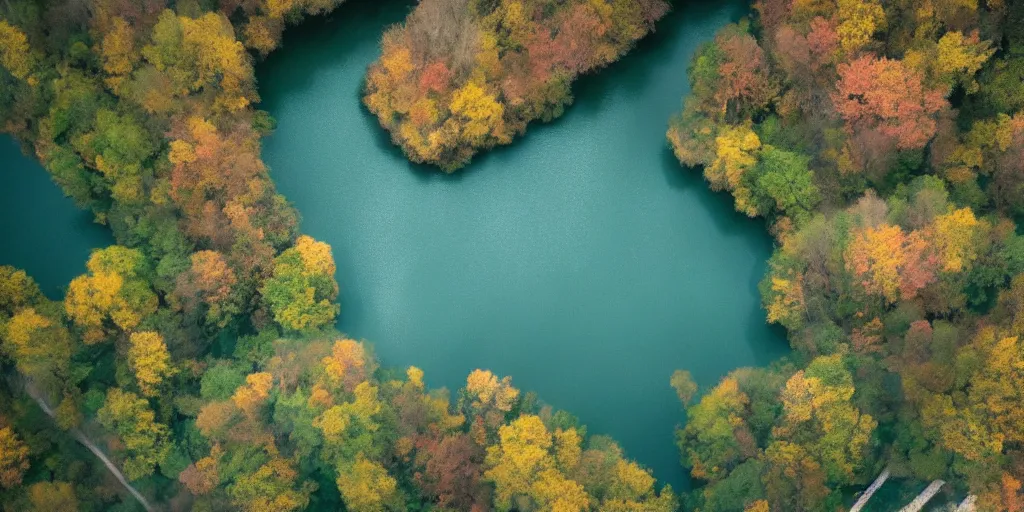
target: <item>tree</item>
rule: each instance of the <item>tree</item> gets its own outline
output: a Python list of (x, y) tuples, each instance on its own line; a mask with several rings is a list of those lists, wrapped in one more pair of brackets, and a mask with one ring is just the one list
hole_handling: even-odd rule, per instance
[(147, 401), (130, 392), (125, 392), (117, 388), (113, 388), (108, 391), (104, 404), (97, 412), (97, 418), (104, 427), (112, 430), (117, 434), (123, 445), (123, 467), (125, 475), (132, 481), (152, 474), (156, 466), (170, 453), (172, 446), (169, 429), (164, 425), (155, 422), (155, 415)]
[(474, 504), (484, 505), (488, 503), (486, 488), (482, 486), (483, 472), (483, 451), (464, 432), (443, 437), (439, 441), (429, 438), (424, 441), (427, 445), (417, 451), (415, 460), (418, 467), (422, 467), (422, 471), (416, 473), (416, 483), (424, 493), (436, 499), (440, 507), (447, 507), (458, 510), (470, 510)]
[(473, 398), (472, 407), (479, 410), (484, 410), (492, 408), (502, 412), (509, 412), (517, 399), (519, 391), (511, 385), (511, 378), (506, 376), (500, 380), (490, 371), (476, 369), (467, 377), (466, 392)]
[(492, 136), (500, 129), (504, 108), (495, 99), (482, 88), (473, 82), (470, 82), (454, 93), (449, 108), (454, 118), (460, 121), (460, 134), (461, 138), (472, 144), (482, 144), (488, 136)]
[(883, 224), (877, 227), (868, 227), (855, 230), (845, 256), (847, 268), (857, 277), (861, 279), (860, 284), (869, 293), (881, 295), (890, 302), (894, 302), (901, 298), (906, 300), (914, 297), (919, 290), (934, 280), (939, 260), (920, 232), (905, 233), (900, 227)]
[(135, 34), (130, 25), (122, 17), (114, 17), (112, 21), (112, 28), (103, 36), (101, 50), (104, 71), (108, 76), (104, 82), (115, 92), (120, 91), (122, 86), (129, 77), (141, 59), (141, 55), (135, 47)]
[(775, 97), (778, 91), (777, 85), (773, 83), (763, 51), (754, 38), (735, 25), (730, 25), (716, 36), (715, 43), (721, 52), (722, 60), (718, 67), (718, 79), (715, 98), (720, 109), (719, 114), (721, 120), (731, 115), (742, 119), (756, 114), (768, 106)]
[(24, 33), (4, 20), (0, 20), (0, 64), (14, 77), (21, 80), (27, 80), (35, 64), (27, 39)]
[(985, 328), (977, 335), (970, 348), (960, 357), (980, 360), (980, 365), (969, 378), (965, 397), (956, 394), (954, 402), (944, 395), (936, 398), (927, 420), (929, 424), (937, 428), (946, 447), (970, 460), (982, 461), (1002, 452), (1004, 444), (1024, 442), (1024, 421), (1020, 408), (1013, 405), (1021, 399), (1021, 386), (1024, 382), (1024, 344), (1020, 343), (1019, 337), (1002, 337), (993, 328)]
[(0, 431), (0, 486), (9, 489), (20, 486), (24, 474), (29, 468), (29, 449), (10, 427), (2, 427)]
[(296, 511), (305, 509), (309, 505), (310, 496), (316, 489), (316, 484), (309, 481), (303, 481), (298, 485), (298, 473), (288, 460), (278, 457), (274, 457), (254, 471), (242, 474), (237, 477), (234, 484), (227, 489), (232, 499), (232, 504), (244, 511), (255, 512), (274, 510), (287, 511)]
[(146, 317), (157, 309), (157, 297), (151, 290), (147, 281), (148, 269), (142, 253), (138, 250), (115, 245), (93, 252), (87, 264), (88, 274), (76, 278), (70, 283), (65, 301), (65, 308), (70, 318), (85, 331), (83, 340), (87, 343), (97, 343), (113, 332), (110, 324), (124, 331), (132, 330)]
[(773, 258), (770, 262), (770, 268), (769, 273), (761, 283), (762, 302), (766, 310), (768, 323), (777, 323), (794, 330), (802, 326), (806, 317), (806, 306), (804, 290), (804, 275), (786, 265), (779, 259)]
[(105, 108), (96, 111), (93, 130), (84, 136), (72, 141), (75, 148), (83, 158), (102, 174), (106, 186), (114, 198), (127, 204), (137, 204), (145, 199), (145, 182), (151, 171), (146, 163), (158, 149), (153, 137), (142, 122), (132, 114), (121, 114)]
[(217, 93), (216, 107), (231, 111), (238, 111), (248, 106), (255, 97), (252, 66), (243, 44), (235, 39), (234, 30), (227, 18), (217, 13), (207, 13), (195, 19), (176, 15), (170, 10), (164, 10), (153, 29), (152, 44), (143, 47), (142, 54), (155, 68), (169, 76), (179, 90), (195, 92), (205, 89)]
[(261, 292), (277, 322), (284, 328), (297, 331), (322, 327), (332, 323), (339, 309), (337, 305), (332, 303), (338, 292), (338, 286), (334, 279), (335, 267), (329, 245), (306, 236), (301, 236), (296, 242), (295, 246), (285, 251), (274, 260), (273, 276), (265, 282)]
[(806, 449), (808, 456), (817, 460), (831, 483), (850, 484), (862, 465), (877, 422), (870, 415), (861, 413), (851, 402), (854, 392), (853, 378), (843, 362), (840, 354), (815, 358), (805, 370), (797, 371), (787, 382), (781, 396), (785, 412), (782, 423), (775, 428), (772, 435), (777, 439), (791, 441)]
[(936, 79), (945, 84), (948, 89), (952, 89), (953, 85), (961, 84), (969, 94), (978, 90), (979, 86), (973, 77), (995, 51), (991, 46), (991, 42), (980, 40), (976, 31), (965, 38), (962, 32), (952, 31), (945, 34), (940, 38), (937, 44), (935, 66)]
[(328, 389), (342, 388), (345, 392), (352, 393), (358, 384), (367, 381), (375, 369), (375, 365), (366, 351), (364, 344), (350, 339), (336, 340), (331, 349), (331, 355), (324, 357), (321, 361), (324, 367)]
[(43, 300), (43, 296), (36, 282), (24, 272), (13, 267), (4, 265), (0, 267), (0, 311), (10, 315), (26, 307), (34, 305)]
[(267, 372), (260, 372), (251, 374), (246, 377), (246, 385), (238, 388), (232, 396), (232, 400), (237, 407), (251, 417), (255, 415), (258, 411), (260, 406), (269, 398), (269, 393), (273, 384), (273, 375)]
[(200, 396), (207, 400), (225, 400), (231, 397), (237, 388), (245, 383), (246, 375), (246, 366), (242, 364), (233, 364), (228, 361), (221, 361), (211, 364), (203, 374), (200, 385)]
[(670, 486), (665, 486), (660, 494), (655, 492), (655, 480), (649, 472), (633, 462), (620, 459), (615, 462), (615, 477), (602, 501), (600, 509), (612, 512), (624, 512), (632, 510), (644, 510), (652, 512), (670, 512), (678, 509), (678, 504)]
[(747, 125), (723, 128), (715, 139), (716, 149), (714, 161), (705, 168), (704, 175), (714, 190), (726, 189), (733, 193), (736, 210), (751, 216), (758, 215), (757, 205), (753, 202), (752, 193), (744, 176), (755, 167), (761, 143), (757, 135)]
[(726, 377), (697, 403), (688, 409), (687, 422), (684, 428), (676, 432), (677, 442), (683, 454), (683, 465), (691, 468), (691, 475), (702, 480), (714, 481), (723, 477), (744, 459), (754, 455), (756, 448), (753, 437), (745, 421), (749, 397), (739, 389), (738, 381), (732, 377)]
[(875, 32), (885, 27), (885, 12), (882, 6), (876, 1), (848, 0), (837, 0), (839, 25), (836, 30), (841, 48), (847, 55), (851, 55), (866, 45), (871, 39)]
[(46, 512), (58, 510), (62, 511), (75, 512), (79, 511), (79, 504), (72, 484), (65, 482), (41, 482), (31, 485), (28, 490), (29, 500), (32, 505), (34, 511), (41, 512)]
[(693, 380), (690, 372), (686, 370), (675, 370), (670, 379), (670, 384), (674, 389), (680, 401), (684, 406), (688, 406), (696, 394), (698, 389), (696, 384)]
[(546, 510), (572, 512), (583, 512), (590, 509), (591, 498), (580, 484), (567, 478), (556, 469), (546, 469), (537, 474), (530, 490), (539, 510)]
[(988, 227), (987, 222), (978, 220), (970, 208), (961, 208), (944, 215), (937, 216), (934, 220), (931, 232), (941, 264), (941, 269), (946, 272), (959, 272), (968, 268), (972, 262), (976, 259), (981, 247), (984, 233)]
[(179, 480), (192, 494), (197, 496), (209, 493), (219, 485), (220, 481), (218, 473), (218, 460), (220, 453), (219, 448), (215, 446), (210, 455), (201, 459), (193, 464), (190, 464), (179, 476)]
[(183, 309), (187, 312), (195, 312), (201, 304), (206, 306), (205, 317), (206, 321), (223, 328), (230, 319), (241, 312), (242, 308), (232, 290), (238, 281), (235, 273), (221, 253), (207, 250), (193, 253), (190, 258), (192, 264), (188, 271), (179, 274), (174, 292), (175, 296), (181, 301)]
[(396, 480), (388, 474), (387, 470), (377, 462), (367, 459), (361, 452), (351, 465), (344, 465), (338, 468), (337, 486), (346, 504), (346, 508), (355, 512), (377, 512), (393, 510), (404, 510)]
[(808, 167), (810, 159), (805, 156), (766, 145), (762, 148), (755, 172), (757, 176), (757, 192), (768, 196), (773, 204), (768, 208), (773, 207), (799, 222), (807, 221), (820, 198), (818, 187), (814, 184), (812, 171)]
[[(544, 475), (551, 476), (550, 471), (554, 469), (555, 460), (550, 451), (553, 445), (552, 437), (539, 417), (532, 415), (524, 415), (499, 429), (499, 444), (487, 448), (485, 479), (494, 483), (496, 492), (494, 500), (496, 509), (505, 511), (520, 507), (516, 505), (520, 500), (532, 498), (534, 493), (533, 485)], [(545, 484), (541, 484), (541, 492)]]
[(784, 510), (796, 512), (818, 510), (832, 492), (826, 485), (826, 476), (819, 463), (800, 445), (783, 441), (772, 442), (765, 451), (766, 469), (762, 479), (771, 510)]
[(5, 350), (13, 359), (19, 372), (48, 389), (58, 389), (64, 386), (70, 378), (71, 359), (73, 355), (73, 346), (71, 337), (60, 321), (49, 318), (38, 313), (35, 308), (28, 307), (19, 311), (7, 322), (3, 345)]
[(131, 334), (128, 355), (129, 364), (135, 374), (140, 390), (144, 396), (151, 397), (157, 396), (165, 380), (176, 373), (171, 361), (170, 356), (162, 336), (155, 332), (137, 332)]
[(865, 55), (838, 66), (839, 79), (833, 101), (837, 112), (843, 117), (850, 132), (873, 131), (893, 140), (898, 149), (922, 149), (936, 132), (935, 114), (947, 106), (941, 90), (926, 89), (922, 83), (921, 73), (907, 67), (902, 61)]

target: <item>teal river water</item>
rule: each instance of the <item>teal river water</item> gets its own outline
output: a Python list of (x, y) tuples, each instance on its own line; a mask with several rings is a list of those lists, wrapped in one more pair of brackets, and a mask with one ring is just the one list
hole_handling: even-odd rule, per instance
[(34, 158), (24, 155), (18, 145), (11, 137), (4, 135), (0, 137), (0, 265), (10, 265), (23, 269), (38, 282), (43, 292), (52, 299), (61, 299), (70, 280), (85, 271), (85, 264), (92, 249), (104, 247), (114, 242), (108, 229), (92, 222), (92, 215), (77, 208), (71, 199), (65, 198), (59, 188)]
[(694, 49), (723, 25), (742, 14), (742, 2), (677, 7), (627, 58), (575, 86), (576, 102), (561, 120), (531, 127), (527, 136), (477, 159), (453, 177), (408, 163), (359, 101), (364, 69), (376, 58), (382, 29), (405, 18), (408, 4), (352, 0), (327, 19), (314, 20), (286, 33), (283, 47), (257, 68), (262, 104), (279, 122), (276, 133), (265, 140), (264, 157), (278, 186), (303, 215), (302, 231), (332, 245), (341, 289), (340, 330), (373, 343), (384, 365), (421, 366), (430, 385), (458, 388), (471, 370), (482, 367), (513, 378), (513, 384), (579, 416), (591, 433), (611, 435), (622, 443), (628, 454), (654, 470), (657, 477), (678, 487), (685, 482), (672, 432), (683, 416), (668, 380), (674, 368), (689, 369), (701, 385), (711, 385), (735, 367), (764, 364), (786, 352), (783, 334), (766, 326), (756, 290), (772, 246), (762, 224), (735, 214), (727, 197), (710, 193), (699, 174), (679, 167), (663, 137), (669, 115), (678, 110), (688, 87), (686, 68)]
[[(458, 389), (471, 369), (484, 368), (513, 377), (513, 384), (579, 416), (591, 433), (611, 435), (663, 482), (686, 486), (672, 431), (684, 417), (667, 380), (675, 368), (689, 369), (701, 386), (710, 386), (735, 367), (765, 364), (787, 351), (783, 333), (766, 326), (756, 290), (772, 246), (762, 224), (735, 214), (727, 197), (709, 192), (699, 174), (680, 167), (664, 143), (665, 124), (687, 90), (686, 67), (693, 50), (724, 24), (742, 14), (742, 3), (677, 7), (626, 59), (575, 85), (576, 101), (560, 121), (531, 127), (529, 135), (479, 158), (454, 177), (408, 163), (360, 103), (359, 93), (366, 66), (376, 58), (381, 30), (406, 16), (408, 4), (354, 0), (326, 19), (316, 19), (286, 33), (285, 46), (257, 68), (263, 105), (279, 121), (278, 130), (265, 141), (264, 156), (280, 189), (303, 214), (302, 230), (333, 245), (341, 288), (340, 330), (372, 342), (385, 365), (422, 367), (430, 385)], [(27, 269), (51, 297), (59, 298), (70, 279), (82, 272), (90, 249), (113, 243), (108, 231), (66, 199), (34, 160), (23, 155), (8, 136), (0, 140), (0, 262)]]

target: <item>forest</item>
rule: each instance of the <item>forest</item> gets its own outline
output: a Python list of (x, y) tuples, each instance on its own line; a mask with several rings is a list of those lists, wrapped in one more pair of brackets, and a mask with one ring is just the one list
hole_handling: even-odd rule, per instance
[(688, 424), (676, 434), (683, 465), (704, 485), (689, 498), (698, 510), (835, 510), (845, 506), (850, 489), (862, 489), (881, 473), (910, 482), (943, 481), (947, 502), (969, 497), (979, 510), (1023, 510), (1022, 391), (1024, 375), (1024, 239), (1016, 222), (1024, 218), (1024, 31), (1024, 5), (1012, 2), (763, 0), (754, 5), (754, 18), (725, 28), (695, 55), (690, 68), (692, 92), (666, 134), (682, 165), (700, 167), (711, 188), (731, 193), (737, 212), (764, 218), (778, 245), (760, 288), (767, 320), (787, 328), (793, 356), (768, 369), (738, 369), (694, 402), (690, 392), (679, 394), (688, 407)]
[[(338, 284), (332, 247), (298, 231), (298, 213), (276, 189), (259, 151), (276, 122), (259, 105), (253, 65), (280, 45), (285, 28), (339, 7), (340, 0), (11, 0), (0, 4), (0, 131), (14, 135), (43, 165), (65, 194), (112, 231), (118, 243), (95, 251), (60, 301), (47, 298), (25, 271), (0, 265), (0, 509), (14, 511), (91, 510), (612, 511), (827, 511), (852, 509), (877, 477), (892, 478), (907, 503), (929, 482), (941, 482), (934, 502), (965, 503), (971, 510), (1024, 511), (1024, 234), (1024, 4), (1002, 0), (759, 0), (747, 17), (725, 28), (697, 52), (687, 73), (692, 87), (666, 133), (682, 172), (702, 172), (711, 189), (730, 194), (738, 212), (762, 219), (777, 245), (760, 288), (766, 321), (784, 326), (794, 352), (766, 368), (739, 368), (709, 389), (698, 388), (686, 370), (664, 377), (680, 398), (679, 454), (695, 485), (684, 494), (658, 482), (608, 437), (590, 434), (578, 419), (484, 368), (471, 372), (460, 390), (429, 389), (419, 368), (392, 368), (377, 360), (371, 343), (336, 332)], [(481, 150), (512, 143), (532, 121), (551, 121), (569, 107), (572, 82), (623, 57), (670, 9), (662, 0), (422, 0), (402, 23), (382, 34), (380, 59), (367, 70), (363, 102), (409, 159), (454, 173)]]

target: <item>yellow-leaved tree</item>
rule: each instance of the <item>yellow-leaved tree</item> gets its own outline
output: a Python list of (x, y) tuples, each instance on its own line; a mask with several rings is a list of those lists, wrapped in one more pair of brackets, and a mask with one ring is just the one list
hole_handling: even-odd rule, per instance
[(24, 474), (29, 468), (29, 449), (10, 427), (0, 428), (0, 487), (9, 489), (20, 485)]
[(361, 452), (356, 455), (355, 461), (350, 464), (342, 464), (338, 469), (337, 485), (346, 505), (346, 509), (355, 512), (382, 512), (392, 510), (404, 510), (400, 501), (401, 496), (398, 491), (397, 482), (380, 463), (367, 458)]
[(286, 329), (296, 331), (319, 328), (331, 324), (338, 312), (339, 306), (333, 302), (338, 293), (338, 286), (334, 278), (335, 266), (329, 245), (304, 235), (296, 240), (295, 246), (285, 251), (274, 260), (273, 276), (266, 280), (261, 292), (271, 311), (276, 322)]
[(174, 375), (176, 371), (171, 362), (170, 356), (163, 338), (158, 332), (137, 332), (131, 334), (128, 355), (129, 364), (135, 375), (140, 390), (144, 396), (152, 397), (156, 396), (165, 380)]
[[(569, 512), (587, 510), (592, 499), (580, 484), (565, 477), (558, 469), (558, 459), (573, 459), (564, 454), (566, 442), (556, 444), (540, 417), (533, 415), (524, 415), (499, 429), (499, 443), (487, 448), (485, 478), (493, 482), (495, 486), (495, 507), (500, 510), (556, 510)], [(574, 451), (579, 449), (577, 436)], [(559, 444), (563, 450), (557, 450)]]
[(5, 20), (0, 19), (0, 64), (13, 76), (21, 80), (30, 80), (29, 76), (34, 65), (34, 59), (25, 34), (16, 27), (11, 25)]
[(93, 252), (87, 264), (88, 273), (71, 280), (65, 300), (65, 309), (72, 321), (84, 331), (83, 340), (87, 343), (97, 343), (118, 330), (131, 331), (146, 317), (157, 310), (158, 300), (147, 279), (148, 269), (143, 254), (138, 250), (116, 245)]

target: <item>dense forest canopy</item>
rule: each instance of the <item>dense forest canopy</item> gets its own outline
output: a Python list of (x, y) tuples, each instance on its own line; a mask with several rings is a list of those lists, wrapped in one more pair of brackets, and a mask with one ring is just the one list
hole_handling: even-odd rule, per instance
[(1024, 6), (1018, 2), (841, 0), (835, 1), (765, 0), (755, 3), (753, 21), (727, 27), (697, 53), (690, 68), (692, 92), (668, 129), (668, 139), (682, 164), (701, 168), (712, 189), (729, 191), (739, 212), (765, 218), (779, 243), (760, 288), (768, 321), (786, 326), (794, 353), (789, 363), (772, 369), (738, 370), (688, 408), (689, 423), (677, 433), (683, 464), (705, 485), (689, 498), (699, 510), (831, 510), (841, 506), (850, 489), (861, 489), (881, 473), (914, 482), (942, 479), (949, 499), (971, 495), (980, 510), (1022, 510), (1024, 468), (1021, 423), (1024, 346), (1024, 238), (1015, 222), (1024, 214), (1024, 66)]
[[(685, 371), (666, 377), (686, 407), (687, 424), (677, 432), (682, 462), (699, 485), (681, 498), (624, 455), (618, 445), (486, 370), (473, 371), (456, 394), (426, 388), (422, 370), (381, 368), (369, 344), (333, 332), (339, 290), (330, 246), (298, 232), (297, 214), (276, 190), (260, 157), (260, 139), (275, 123), (260, 110), (252, 63), (278, 46), (285, 26), (338, 7), (333, 0), (11, 0), (0, 5), (0, 123), (37, 156), (66, 194), (114, 232), (118, 244), (94, 252), (61, 301), (49, 300), (23, 271), (0, 266), (0, 505), (6, 510), (240, 509), (662, 511), (838, 510), (881, 473), (916, 493), (927, 481), (941, 479), (946, 502), (972, 496), (980, 510), (1023, 510), (1024, 240), (1016, 223), (1024, 214), (1024, 6), (1005, 0), (766, 0), (755, 3), (750, 19), (725, 28), (696, 54), (689, 70), (692, 91), (668, 129), (668, 140), (683, 165), (701, 169), (713, 189), (730, 192), (738, 212), (764, 218), (778, 244), (761, 289), (767, 320), (787, 328), (794, 355), (768, 368), (738, 369), (710, 390), (699, 390)], [(620, 57), (667, 11), (661, 0), (515, 1), (423, 0), (402, 24), (383, 34), (381, 59), (368, 70), (364, 101), (410, 158), (455, 171), (481, 149), (510, 142), (531, 120), (556, 118), (569, 102), (571, 81)], [(111, 472), (88, 448), (94, 443), (113, 460)], [(113, 472), (123, 475), (142, 500), (128, 494)]]

